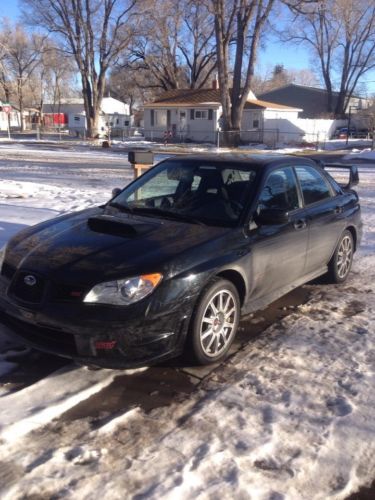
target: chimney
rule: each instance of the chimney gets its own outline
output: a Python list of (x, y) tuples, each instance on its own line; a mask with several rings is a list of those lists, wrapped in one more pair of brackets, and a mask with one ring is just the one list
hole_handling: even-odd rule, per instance
[(215, 79), (212, 82), (212, 88), (213, 90), (217, 90), (219, 88), (219, 84), (217, 75), (215, 75)]

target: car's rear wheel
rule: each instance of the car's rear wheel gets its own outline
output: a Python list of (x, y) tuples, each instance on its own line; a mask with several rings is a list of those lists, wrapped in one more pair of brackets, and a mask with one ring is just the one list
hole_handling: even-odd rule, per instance
[(194, 361), (200, 364), (208, 364), (220, 361), (227, 355), (236, 333), (238, 326), (240, 315), (240, 301), (237, 289), (230, 281), (219, 278), (215, 278), (203, 292), (201, 297), (194, 312), (190, 328), (189, 344), (190, 352)]
[(351, 268), (352, 264), (354, 249), (354, 242), (352, 234), (349, 230), (345, 230), (342, 235), (337, 245), (336, 249), (332, 258), (329, 264), (329, 268), (328, 275), (329, 280), (334, 283), (343, 283), (347, 278)]

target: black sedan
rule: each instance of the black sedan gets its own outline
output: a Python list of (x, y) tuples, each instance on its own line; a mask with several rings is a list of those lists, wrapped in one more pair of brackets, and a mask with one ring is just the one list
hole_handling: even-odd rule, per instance
[(345, 281), (351, 268), (353, 255), (360, 242), (362, 230), (359, 200), (352, 186), (359, 181), (355, 167), (349, 167), (350, 181), (346, 186), (339, 185), (324, 169), (312, 160), (289, 156), (194, 156), (174, 157), (161, 162), (120, 191), (105, 205), (62, 216), (23, 230), (10, 240), (0, 253), (0, 319), (23, 342), (42, 350), (77, 360), (83, 363), (109, 367), (140, 366), (176, 356), (186, 349), (195, 361), (202, 364), (215, 362), (225, 357), (235, 336), (240, 316), (264, 307), (292, 289), (326, 273), (335, 284)]

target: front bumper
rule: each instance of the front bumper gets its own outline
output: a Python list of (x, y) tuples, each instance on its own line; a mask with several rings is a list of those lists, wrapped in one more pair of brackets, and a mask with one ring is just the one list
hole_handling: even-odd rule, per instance
[(75, 360), (81, 363), (110, 368), (127, 368), (144, 366), (177, 356), (182, 352), (192, 312), (197, 295), (178, 285), (171, 287), (162, 286), (149, 297), (131, 306), (115, 307), (94, 304), (74, 303), (49, 303), (33, 306), (22, 303), (7, 295), (6, 291), (7, 285), (1, 278), (0, 289), (0, 321), (10, 330), (10, 334), (25, 344), (40, 350)]

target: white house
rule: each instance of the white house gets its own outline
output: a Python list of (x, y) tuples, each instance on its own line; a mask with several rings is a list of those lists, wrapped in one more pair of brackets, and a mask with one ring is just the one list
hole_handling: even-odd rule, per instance
[[(104, 97), (101, 106), (101, 113), (99, 121), (99, 130), (101, 135), (107, 134), (109, 128), (112, 135), (121, 135), (122, 132), (129, 130), (132, 125), (132, 118), (130, 115), (130, 109), (128, 104), (111, 97)], [(70, 132), (79, 135), (84, 135), (86, 130), (86, 119), (84, 107), (84, 102), (82, 98), (72, 98), (70, 99), (63, 99), (59, 105), (55, 104), (47, 103), (43, 105), (43, 114), (47, 115), (62, 114), (66, 116), (65, 121)]]
[[(153, 102), (145, 105), (144, 116), (145, 137), (152, 140), (157, 139), (163, 139), (167, 135), (177, 141), (216, 142), (221, 120), (222, 111), (219, 88), (210, 89), (183, 89), (167, 91)], [(241, 139), (245, 142), (263, 142), (263, 138), (267, 125), (267, 120), (277, 118), (281, 125), (283, 120), (287, 122), (295, 122), (298, 118), (299, 109), (259, 100), (250, 92), (244, 109), (241, 130)], [(298, 127), (294, 127), (296, 133), (303, 135), (303, 131), (299, 130)]]
[(19, 111), (12, 106), (12, 110), (10, 111), (9, 116), (3, 109), (4, 104), (6, 104), (0, 101), (0, 131), (8, 131), (8, 120), (9, 118), (9, 123), (10, 129), (17, 128), (21, 127), (20, 126), (20, 115)]

